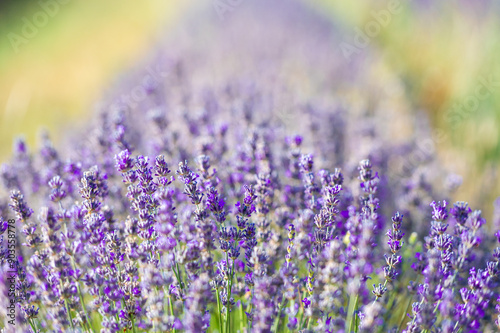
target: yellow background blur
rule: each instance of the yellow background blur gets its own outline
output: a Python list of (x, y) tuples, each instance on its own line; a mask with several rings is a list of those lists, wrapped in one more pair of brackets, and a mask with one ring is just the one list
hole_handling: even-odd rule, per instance
[[(10, 151), (14, 135), (23, 134), (31, 147), (35, 142), (41, 128), (49, 129), (53, 138), (57, 139), (58, 129), (71, 122), (85, 121), (94, 112), (93, 107), (110, 85), (112, 80), (139, 60), (146, 57), (158, 38), (174, 24), (183, 6), (181, 1), (148, 0), (140, 2), (129, 0), (85, 1), (65, 1), (69, 2), (61, 5), (55, 15), (48, 20), (26, 44), (13, 45), (8, 37), (10, 32), (21, 36), (25, 18), (32, 22), (38, 13), (43, 10), (38, 1), (22, 1), (0, 9), (0, 159), (5, 158)], [(42, 0), (45, 4), (51, 1)]]
[[(341, 22), (345, 30), (345, 42), (352, 42), (356, 27), (364, 31), (367, 24), (375, 19), (373, 15), (389, 8), (390, 3), (400, 4), (402, 9), (400, 13), (391, 16), (389, 24), (371, 39), (370, 46), (379, 49), (386, 63), (404, 82), (408, 99), (416, 111), (427, 111), (434, 130), (443, 130), (445, 140), (437, 145), (439, 159), (448, 169), (462, 176), (464, 182), (455, 195), (455, 200), (469, 201), (473, 208), (482, 208), (488, 217), (492, 210), (492, 201), (500, 195), (499, 167), (500, 149), (500, 2), (485, 0), (473, 1), (431, 1), (425, 0), (403, 1), (393, 0), (381, 1), (358, 0), (349, 2), (338, 0), (319, 0), (314, 2), (318, 10)], [(457, 102), (462, 104), (475, 95), (481, 80), (492, 77), (497, 84), (477, 106), (464, 107), (463, 114), (453, 127), (447, 116)]]

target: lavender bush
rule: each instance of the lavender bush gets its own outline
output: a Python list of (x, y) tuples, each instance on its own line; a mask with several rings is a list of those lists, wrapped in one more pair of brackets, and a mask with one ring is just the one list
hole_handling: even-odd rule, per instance
[[(11, 160), (1, 166), (2, 194), (0, 198), (1, 244), (0, 311), (5, 331), (40, 332), (491, 332), (500, 329), (498, 275), (500, 233), (488, 231), (484, 217), (465, 202), (449, 203), (450, 187), (432, 156), (414, 159), (423, 126), (415, 129), (416, 140), (394, 140), (399, 123), (384, 121), (382, 102), (363, 106), (369, 111), (361, 111), (345, 98), (343, 82), (357, 82), (369, 95), (383, 97), (383, 91), (369, 86), (364, 63), (344, 65), (331, 50), (336, 31), (322, 18), (294, 2), (245, 4), (219, 24), (186, 25), (166, 46), (153, 65), (169, 73), (162, 82), (140, 74), (123, 77), (115, 93), (111, 92), (90, 124), (82, 132), (69, 135), (57, 148), (44, 133), (40, 149), (31, 152), (22, 139), (16, 140)], [(133, 106), (119, 95), (139, 87), (144, 94)], [(212, 28), (209, 47), (201, 31)], [(499, 228), (499, 218), (487, 227)], [(10, 291), (11, 276), (15, 279), (15, 290)]]

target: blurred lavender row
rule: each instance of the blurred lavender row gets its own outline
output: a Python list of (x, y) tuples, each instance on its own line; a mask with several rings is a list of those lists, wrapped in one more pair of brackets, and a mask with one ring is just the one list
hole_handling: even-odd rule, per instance
[[(40, 332), (289, 332), (482, 332), (498, 330), (498, 261), (500, 257), (499, 206), (494, 220), (486, 227), (480, 211), (473, 211), (466, 202), (449, 203), (448, 197), (461, 181), (456, 176), (447, 174), (434, 159), (426, 123), (409, 115), (396, 118), (394, 108), (409, 106), (386, 102), (399, 97), (383, 83), (375, 86), (369, 76), (376, 54), (367, 49), (366, 60), (348, 63), (339, 51), (337, 29), (318, 14), (296, 2), (243, 1), (222, 15), (211, 7), (202, 7), (156, 50), (154, 60), (122, 79), (106, 97), (90, 123), (58, 144), (52, 143), (48, 134), (43, 134), (41, 147), (36, 152), (17, 139), (10, 161), (1, 167), (0, 217), (2, 234), (0, 315), (7, 331)], [(16, 326), (9, 324), (9, 285), (7, 271), (16, 270)], [(9, 260), (7, 240), (15, 239), (17, 258)], [(15, 238), (8, 230), (8, 219), (16, 219)], [(361, 94), (351, 98), (353, 84)]]

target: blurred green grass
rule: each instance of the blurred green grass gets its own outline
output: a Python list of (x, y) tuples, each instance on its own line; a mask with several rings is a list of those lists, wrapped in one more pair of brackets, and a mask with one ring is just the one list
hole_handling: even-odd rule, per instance
[(0, 160), (6, 157), (10, 151), (14, 135), (24, 134), (32, 148), (41, 127), (49, 129), (53, 137), (57, 140), (58, 132), (65, 125), (88, 119), (93, 113), (93, 106), (109, 86), (114, 77), (131, 66), (138, 60), (146, 56), (157, 37), (174, 24), (184, 5), (180, 2), (167, 2), (159, 0), (150, 0), (142, 2), (110, 0), (104, 2), (70, 1), (66, 4), (61, 4), (56, 15), (48, 20), (47, 24), (39, 28), (37, 33), (28, 43), (19, 46), (17, 54), (8, 39), (8, 33), (15, 33), (22, 36), (23, 17), (31, 21), (33, 16), (42, 10), (38, 2), (23, 2), (19, 5), (12, 3), (2, 8), (0, 16), (0, 96)]
[(385, 1), (377, 2), (362, 0), (348, 3), (340, 0), (320, 0), (313, 2), (319, 10), (344, 26), (344, 40), (352, 45), (355, 28), (363, 29), (367, 23), (374, 20), (373, 11), (387, 10), (390, 2), (401, 4), (401, 12), (391, 16), (390, 23), (371, 39), (370, 45), (380, 51), (387, 66), (402, 78), (408, 98), (416, 111), (426, 110), (434, 130), (443, 129), (445, 141), (437, 143), (438, 157), (447, 169), (462, 176), (464, 181), (453, 199), (468, 201), (475, 207), (485, 210), (489, 218), (492, 208), (492, 200), (500, 194), (499, 168), (500, 154), (500, 85), (496, 86), (476, 108), (466, 108), (464, 117), (453, 126), (448, 114), (456, 102), (462, 103), (475, 94), (481, 79), (492, 75), (496, 82), (500, 82), (500, 39), (498, 35), (500, 28), (500, 4), (493, 1), (462, 2), (436, 1)]

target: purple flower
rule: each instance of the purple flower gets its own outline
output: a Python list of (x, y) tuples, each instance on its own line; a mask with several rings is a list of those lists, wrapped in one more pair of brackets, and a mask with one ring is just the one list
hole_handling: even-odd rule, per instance
[(130, 153), (128, 150), (124, 150), (119, 153), (119, 154), (115, 155), (115, 159), (116, 163), (115, 166), (118, 171), (122, 173), (124, 173), (130, 170), (134, 167), (134, 159), (130, 157)]
[(213, 213), (215, 217), (217, 222), (222, 224), (226, 219), (226, 211), (225, 213), (224, 208), (225, 203), (224, 201), (219, 195), (216, 189), (211, 187), (208, 191), (206, 202), (207, 208)]
[(306, 309), (310, 307), (311, 303), (311, 302), (307, 297), (303, 299), (302, 302), (304, 305), (304, 306)]

